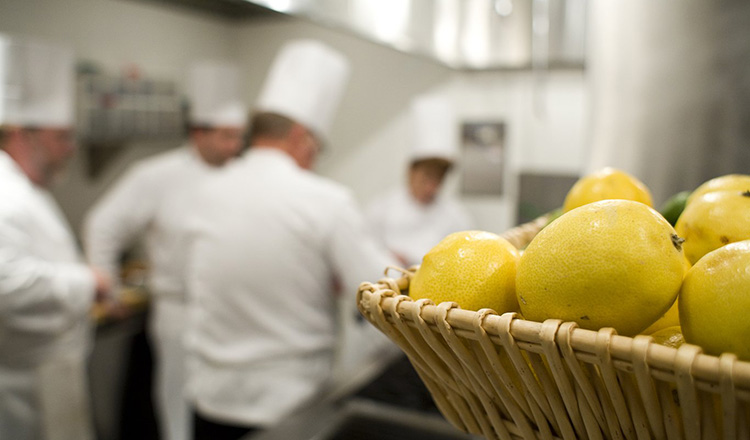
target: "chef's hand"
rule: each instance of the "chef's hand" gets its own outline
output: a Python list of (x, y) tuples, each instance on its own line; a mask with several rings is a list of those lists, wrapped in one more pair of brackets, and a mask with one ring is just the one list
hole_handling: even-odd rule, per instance
[(95, 279), (96, 292), (95, 295), (95, 301), (100, 310), (101, 315), (109, 319), (123, 319), (131, 315), (132, 310), (121, 302), (116, 296), (113, 291), (114, 287), (112, 280), (108, 273), (99, 269), (92, 267)]
[(395, 257), (396, 257), (403, 268), (409, 268), (410, 264), (409, 266), (408, 260), (404, 255), (397, 253), (394, 252)]
[(110, 277), (106, 272), (96, 268), (92, 267), (91, 269), (94, 275), (95, 283), (95, 301), (100, 303), (103, 302), (110, 301), (112, 296), (112, 281)]
[(133, 314), (133, 310), (121, 302), (120, 301), (110, 300), (102, 303), (103, 307), (104, 314), (107, 318), (111, 319), (120, 320), (127, 318)]

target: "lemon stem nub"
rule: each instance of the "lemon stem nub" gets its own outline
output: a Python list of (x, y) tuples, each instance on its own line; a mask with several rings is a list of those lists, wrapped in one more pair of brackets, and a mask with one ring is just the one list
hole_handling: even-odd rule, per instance
[(677, 250), (677, 251), (681, 251), (682, 249), (682, 245), (685, 241), (685, 239), (680, 237), (676, 234), (671, 234), (672, 243)]
[(750, 190), (745, 190), (747, 191), (742, 192), (742, 196), (746, 197), (750, 197)]

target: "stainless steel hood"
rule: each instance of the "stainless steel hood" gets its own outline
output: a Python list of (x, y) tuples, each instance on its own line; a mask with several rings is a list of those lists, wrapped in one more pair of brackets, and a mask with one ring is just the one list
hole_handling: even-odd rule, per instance
[(454, 69), (484, 70), (491, 69), (517, 69), (583, 66), (585, 54), (587, 0), (129, 0), (151, 3), (169, 4), (238, 20), (272, 19), (285, 15), (306, 19), (326, 27), (337, 29), (404, 52), (429, 58)]
[(455, 69), (481, 69), (547, 67), (561, 65), (582, 66), (584, 59), (586, 0), (320, 0), (247, 0), (252, 3), (282, 13), (312, 20), (317, 23), (351, 32), (372, 41), (405, 52), (428, 57)]

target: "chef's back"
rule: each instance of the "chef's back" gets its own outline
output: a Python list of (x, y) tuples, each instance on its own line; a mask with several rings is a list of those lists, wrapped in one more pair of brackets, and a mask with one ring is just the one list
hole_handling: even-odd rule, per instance
[(189, 337), (188, 394), (196, 413), (196, 438), (210, 438), (201, 427), (235, 427), (248, 430), (265, 428), (281, 420), (320, 392), (331, 373), (336, 338), (334, 280), (338, 280), (354, 309), (354, 294), (360, 281), (378, 278), (391, 259), (370, 235), (351, 190), (311, 172), (344, 91), (349, 73), (348, 61), (334, 49), (313, 40), (300, 40), (284, 45), (272, 66), (258, 100), (250, 126), (250, 149), (220, 176), (204, 186), (198, 195), (190, 256), (188, 287), (191, 306)]

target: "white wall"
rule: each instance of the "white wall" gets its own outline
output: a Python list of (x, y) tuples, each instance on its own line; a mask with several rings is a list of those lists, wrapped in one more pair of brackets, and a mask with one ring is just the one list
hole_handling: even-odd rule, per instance
[[(523, 170), (544, 173), (577, 175), (584, 167), (587, 155), (586, 142), (586, 130), (588, 119), (585, 76), (582, 71), (560, 71), (550, 73), (544, 83), (537, 83), (530, 72), (496, 72), (479, 73), (453, 72), (446, 80), (426, 90), (449, 97), (455, 105), (459, 121), (503, 121), (507, 125), (505, 160), (502, 168), (504, 191), (501, 197), (481, 196), (466, 197), (460, 194), (459, 170), (454, 171), (446, 183), (445, 192), (461, 198), (475, 220), (477, 228), (499, 233), (513, 226), (516, 218), (518, 176)], [(402, 107), (374, 134), (363, 138), (348, 153), (329, 160), (321, 172), (352, 187), (361, 201), (367, 202), (382, 191), (395, 187), (403, 183), (408, 156), (408, 117), (406, 108)]]
[(92, 60), (106, 68), (116, 71), (131, 64), (138, 65), (145, 74), (180, 79), (182, 71), (189, 61), (196, 57), (228, 57), (234, 55), (236, 48), (233, 22), (179, 8), (150, 5), (144, 2), (120, 0), (3, 0), (0, 18), (0, 31), (18, 35), (27, 35), (64, 42), (72, 46), (80, 60)]
[(584, 166), (587, 153), (585, 146), (588, 120), (586, 87), (585, 76), (581, 70), (551, 72), (540, 78), (527, 71), (464, 73), (458, 76), (450, 86), (450, 94), (454, 97), (460, 117), (466, 121), (505, 121), (507, 129), (503, 176), (504, 193), (502, 197), (466, 197), (466, 204), (476, 218), (479, 228), (495, 232), (501, 232), (513, 226), (517, 218), (518, 180), (520, 172), (530, 172), (556, 174), (579, 174)]
[[(470, 73), (453, 71), (428, 59), (411, 56), (366, 41), (346, 32), (324, 28), (300, 19), (230, 21), (173, 7), (121, 0), (4, 0), (0, 17), (0, 32), (19, 33), (65, 41), (72, 45), (81, 59), (90, 60), (114, 72), (133, 64), (146, 75), (182, 81), (184, 69), (193, 58), (233, 58), (245, 72), (248, 104), (254, 101), (273, 56), (284, 42), (293, 38), (317, 38), (343, 52), (352, 62), (352, 78), (331, 133), (330, 141), (318, 167), (318, 172), (351, 187), (363, 205), (380, 192), (402, 184), (406, 172), (408, 129), (406, 109), (413, 96), (427, 92), (444, 93), (454, 101), (460, 117), (465, 120), (499, 120), (507, 123), (506, 162), (503, 169), (505, 192), (503, 197), (476, 197), (464, 199), (479, 228), (499, 232), (512, 226), (516, 217), (517, 175), (522, 170), (577, 173), (583, 168), (587, 112), (585, 106), (585, 77), (581, 71), (553, 72), (542, 87), (528, 71)], [(85, 178), (86, 158), (81, 151), (72, 162), (69, 177), (55, 192), (75, 229), (79, 228), (82, 217), (91, 204), (134, 160), (176, 146), (162, 143), (128, 145), (98, 179)], [(458, 196), (458, 173), (452, 173), (446, 191)]]

